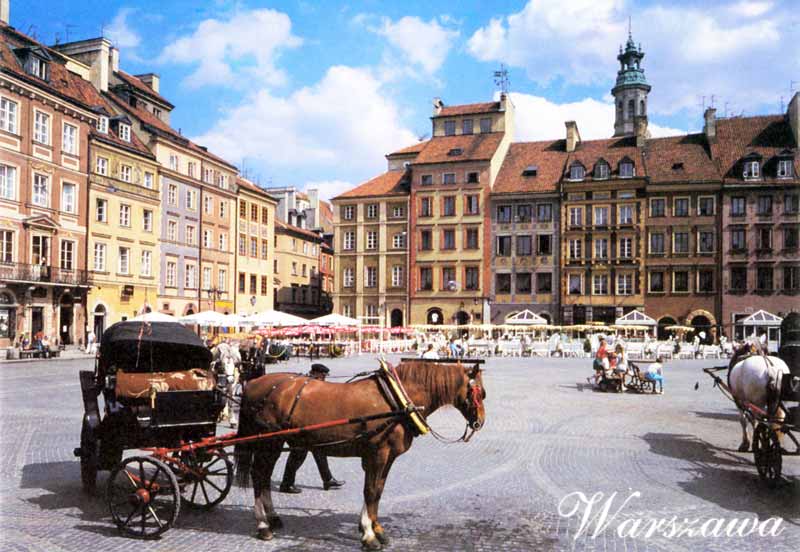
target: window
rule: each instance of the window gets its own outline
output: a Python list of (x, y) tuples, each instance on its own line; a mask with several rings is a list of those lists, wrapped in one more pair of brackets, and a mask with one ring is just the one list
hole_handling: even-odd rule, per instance
[(552, 235), (548, 234), (539, 234), (537, 237), (537, 255), (552, 255)]
[(254, 203), (255, 204), (251, 204), (250, 215), (250, 219), (253, 221), (258, 221), (259, 213), (259, 209), (258, 205)]
[(532, 212), (531, 205), (527, 204), (517, 205), (517, 212), (516, 221), (522, 223), (527, 223), (531, 221), (532, 216)]
[(757, 282), (756, 291), (773, 291), (773, 268), (761, 266), (757, 268)]
[(130, 205), (122, 204), (121, 203), (119, 213), (119, 222), (120, 226), (125, 227), (130, 227), (131, 219), (131, 209)]
[(498, 256), (510, 256), (511, 254), (512, 240), (511, 236), (498, 236), (496, 241), (497, 245), (496, 254)]
[(796, 266), (784, 266), (783, 271), (783, 289), (789, 291), (795, 291), (800, 289), (800, 267)]
[(178, 156), (173, 154), (170, 154), (169, 161), (169, 165), (170, 169), (174, 171), (178, 171), (179, 163)]
[(455, 230), (451, 229), (447, 229), (442, 231), (442, 235), (443, 241), (442, 245), (442, 249), (447, 250), (455, 250)]
[(731, 216), (744, 216), (746, 213), (746, 197), (731, 197)]
[(356, 236), (355, 232), (351, 231), (346, 231), (343, 235), (343, 250), (354, 250), (356, 245)]
[(366, 231), (366, 249), (371, 250), (377, 249), (378, 241), (378, 231)]
[(393, 239), (393, 249), (405, 249), (406, 245), (406, 234), (404, 232), (400, 233), (394, 234)]
[(685, 293), (689, 292), (689, 271), (677, 271), (673, 273), (673, 292), (681, 293)]
[(536, 292), (542, 294), (547, 294), (552, 293), (552, 284), (553, 278), (552, 273), (537, 273), (536, 278)]
[(769, 227), (762, 227), (757, 227), (757, 245), (758, 249), (763, 250), (770, 250), (772, 247), (772, 229)]
[(278, 272), (278, 261), (279, 260), (275, 259), (273, 261), (273, 272), (276, 273)]
[(800, 195), (796, 194), (786, 194), (784, 197), (784, 214), (797, 214), (800, 210)]
[(470, 184), (474, 184), (479, 183), (479, 172), (471, 171), (472, 172), (467, 172), (466, 177), (466, 182)]
[(96, 221), (105, 223), (107, 220), (108, 204), (107, 200), (98, 198), (96, 201)]
[(650, 217), (661, 217), (665, 216), (665, 212), (666, 202), (665, 198), (651, 198), (650, 203)]
[(619, 169), (619, 173), (620, 177), (625, 178), (632, 178), (635, 174), (635, 167), (633, 163), (629, 161), (624, 161), (620, 163)]
[(737, 251), (743, 251), (747, 249), (746, 232), (745, 228), (735, 228), (731, 230), (731, 246), (732, 250)]
[(168, 203), (171, 205), (177, 205), (177, 200), (178, 190), (176, 185), (170, 184), (168, 187)]
[(511, 274), (496, 274), (496, 293), (511, 293)]
[(100, 116), (98, 120), (97, 127), (98, 132), (105, 134), (108, 132), (109, 122), (108, 117), (104, 116)]
[(3, 97), (0, 97), (0, 130), (2, 130), (13, 134), (17, 134), (18, 108), (18, 104), (15, 102)]
[(609, 211), (609, 207), (594, 207), (594, 226), (607, 226), (609, 223), (609, 216), (608, 218)]
[(650, 248), (649, 253), (656, 255), (663, 255), (665, 252), (665, 241), (663, 233), (650, 233)]
[(344, 206), (342, 210), (342, 216), (344, 220), (352, 220), (354, 219), (355, 207), (351, 205), (347, 205), (349, 206)]
[(238, 289), (239, 293), (245, 293), (246, 291), (246, 274), (244, 273), (239, 273), (238, 276)]
[(347, 267), (343, 269), (343, 287), (348, 288), (354, 287), (354, 268)]
[(213, 238), (213, 232), (205, 228), (202, 233), (203, 233), (203, 247), (208, 249), (212, 248)]
[(48, 145), (50, 142), (50, 116), (42, 111), (35, 110), (34, 127), (34, 141)]
[(731, 291), (742, 292), (747, 290), (747, 268), (743, 266), (741, 267), (731, 267), (730, 272), (730, 285)]
[(582, 241), (579, 239), (570, 239), (568, 245), (569, 258), (576, 260), (580, 259), (582, 255)]
[(62, 133), (62, 150), (66, 153), (74, 155), (78, 154), (78, 128), (68, 123), (64, 123)]
[(583, 207), (571, 207), (569, 210), (569, 226), (580, 227), (583, 223)]
[(676, 198), (674, 201), (674, 216), (679, 217), (689, 217), (689, 198)]
[(714, 252), (715, 246), (714, 232), (706, 231), (700, 231), (698, 234), (698, 253), (705, 254)]
[(125, 275), (129, 274), (130, 264), (130, 249), (126, 247), (119, 247), (118, 254), (118, 273)]
[(454, 120), (449, 120), (444, 122), (444, 128), (445, 136), (452, 136), (456, 134), (456, 121)]
[(582, 279), (581, 275), (577, 274), (570, 274), (568, 278), (568, 289), (570, 295), (582, 295)]
[(172, 242), (177, 241), (178, 226), (177, 222), (173, 220), (169, 220), (167, 224), (167, 240)]
[(246, 218), (248, 210), (247, 207), (247, 202), (243, 201), (239, 201), (239, 216), (242, 218)]
[(778, 178), (791, 178), (793, 175), (793, 165), (791, 159), (778, 159), (777, 171), (776, 173)]
[(466, 229), (466, 244), (465, 249), (469, 249), (471, 250), (478, 249), (478, 229), (472, 228)]
[(592, 278), (592, 291), (593, 295), (608, 295), (608, 275), (604, 274), (595, 274)]
[(405, 210), (403, 206), (393, 206), (392, 209), (392, 217), (395, 218), (403, 218), (405, 215)]
[(492, 131), (492, 119), (490, 118), (481, 118), (480, 121), (480, 129), (481, 133), (488, 133)]
[(689, 254), (689, 232), (675, 232), (673, 236), (673, 253), (678, 254)]
[(608, 259), (608, 239), (606, 238), (594, 239), (594, 259)]
[(370, 204), (366, 206), (366, 218), (370, 219), (374, 219), (378, 217), (378, 204)]
[(254, 237), (250, 237), (249, 244), (250, 244), (249, 251), (249, 256), (253, 258), (257, 258), (258, 256), (258, 239)]
[(186, 195), (186, 205), (187, 209), (192, 210), (196, 210), (196, 192), (193, 190), (187, 190)]
[(537, 222), (552, 222), (552, 204), (548, 203), (544, 203), (542, 204), (537, 204)]
[(126, 182), (132, 182), (132, 166), (123, 164), (120, 167), (120, 179)]
[(249, 292), (252, 296), (257, 294), (257, 276), (253, 274), (252, 273), (249, 277)]
[(298, 274), (298, 266), (297, 262), (292, 262), (291, 265), (291, 274), (295, 276), (299, 275)]
[(516, 254), (519, 256), (530, 256), (532, 253), (532, 240), (531, 236), (516, 236)]
[(207, 195), (203, 197), (204, 209), (204, 213), (210, 214), (213, 213), (213, 199), (211, 196)]
[(464, 287), (466, 290), (473, 291), (479, 289), (479, 267), (465, 267), (465, 283)]
[(427, 217), (432, 216), (432, 198), (428, 197), (424, 197), (420, 199), (420, 217)]
[(143, 184), (145, 188), (149, 189), (153, 189), (153, 185), (154, 177), (153, 173), (149, 172), (144, 172)]
[(698, 200), (698, 216), (711, 216), (715, 214), (715, 201), (714, 197), (699, 197)]
[(430, 230), (422, 230), (420, 233), (420, 250), (432, 250), (432, 234)]
[(699, 270), (697, 280), (697, 291), (700, 293), (709, 293), (714, 291), (714, 272), (711, 270)]
[(146, 232), (152, 232), (153, 228), (153, 210), (143, 209), (143, 230)]
[(141, 275), (147, 277), (151, 276), (152, 264), (152, 255), (151, 251), (145, 250), (141, 254), (141, 258), (140, 271)]
[(166, 264), (166, 287), (176, 287), (177, 279), (177, 264), (169, 260)]
[(442, 216), (455, 216), (456, 212), (456, 200), (455, 196), (447, 196), (443, 198), (443, 204), (442, 202), (443, 209)]
[(443, 174), (443, 178), (442, 180), (443, 184), (452, 185), (456, 183), (456, 177), (455, 173), (445, 173)]
[(772, 196), (768, 195), (760, 195), (757, 199), (757, 214), (761, 216), (766, 216), (772, 214)]
[(266, 260), (268, 259), (268, 240), (263, 240), (262, 238), (261, 243), (261, 259)]
[(664, 276), (664, 272), (660, 271), (654, 271), (649, 273), (649, 292), (654, 293), (663, 293), (665, 290)]
[(75, 242), (66, 240), (61, 240), (60, 245), (60, 268), (66, 270), (73, 270), (74, 264)]
[(785, 227), (783, 231), (783, 248), (787, 250), (792, 250), (798, 248), (799, 239), (799, 232), (798, 227)]
[(479, 195), (469, 195), (465, 197), (465, 214), (470, 215), (474, 215), (479, 214)]
[(634, 208), (633, 205), (623, 205), (619, 207), (619, 224), (624, 225), (628, 225), (633, 224), (633, 212)]
[(404, 287), (404, 267), (401, 265), (395, 265), (392, 267), (391, 278), (391, 283), (392, 287)]
[(512, 206), (508, 205), (497, 206), (497, 222), (502, 224), (503, 223), (510, 223), (512, 215)]
[(131, 127), (128, 125), (120, 122), (119, 127), (119, 138), (126, 142), (131, 142)]
[(629, 237), (623, 237), (619, 239), (619, 257), (622, 259), (628, 259), (632, 258), (633, 254), (632, 245), (633, 247), (633, 238)]
[(451, 291), (456, 291), (458, 286), (456, 279), (455, 267), (442, 267), (442, 280), (441, 282), (442, 290)]
[(49, 176), (34, 173), (33, 182), (33, 192), (32, 201), (34, 205), (45, 207), (49, 207)]
[(594, 179), (598, 180), (605, 179), (609, 178), (610, 169), (608, 164), (602, 160), (595, 165), (594, 174)]
[(473, 119), (464, 119), (462, 122), (462, 134), (473, 134), (473, 123), (474, 123)]
[(212, 169), (208, 168), (205, 168), (203, 174), (204, 176), (203, 181), (207, 183), (212, 183), (213, 181), (213, 173)]
[(0, 199), (14, 200), (16, 196), (16, 188), (17, 168), (8, 165), (0, 164)]
[(515, 276), (515, 293), (527, 294), (531, 293), (532, 289), (532, 276), (530, 272), (518, 272)]
[(192, 225), (186, 225), (186, 243), (190, 245), (196, 245), (195, 227)]
[(106, 268), (106, 244), (102, 243), (94, 243), (94, 254), (93, 261), (94, 271), (101, 272), (105, 272)]
[(616, 295), (633, 295), (633, 274), (617, 274)]
[(7, 230), (0, 230), (0, 263), (13, 263), (13, 253), (14, 233)]
[(753, 160), (751, 161), (745, 161), (743, 169), (743, 179), (758, 179), (760, 176), (760, 162)]
[(421, 185), (425, 186), (429, 186), (433, 184), (433, 175), (427, 174), (425, 175), (421, 175)]
[(569, 173), (569, 179), (576, 181), (583, 180), (585, 173), (585, 168), (581, 165), (579, 163), (575, 163), (570, 166)]
[(428, 267), (421, 267), (420, 270), (420, 290), (426, 290), (428, 291), (433, 289), (433, 273), (432, 268)]
[(74, 214), (77, 213), (76, 190), (75, 184), (69, 183), (62, 183), (61, 211)]

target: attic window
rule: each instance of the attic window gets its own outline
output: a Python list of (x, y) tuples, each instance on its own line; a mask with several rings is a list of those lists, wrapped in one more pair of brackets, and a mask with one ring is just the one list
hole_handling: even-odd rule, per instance
[(459, 156), (463, 154), (463, 149), (461, 148), (454, 148), (450, 150), (449, 149), (448, 156)]
[(630, 161), (622, 161), (619, 167), (619, 171), (620, 177), (625, 178), (630, 178), (635, 176), (635, 171), (634, 164)]
[(574, 181), (583, 180), (585, 173), (585, 169), (580, 163), (576, 163), (571, 165), (569, 171), (569, 179)]
[(683, 171), (684, 169), (684, 163), (682, 162), (677, 162), (672, 165), (672, 170), (675, 171)]
[(758, 179), (760, 176), (760, 165), (759, 161), (755, 160), (749, 160), (744, 163), (744, 167), (743, 174), (744, 179)]
[(604, 161), (601, 161), (596, 164), (594, 172), (594, 178), (599, 180), (601, 179), (605, 179), (609, 178), (610, 171), (608, 163)]
[(34, 55), (31, 54), (28, 66), (28, 72), (33, 75), (43, 80), (48, 80), (48, 65), (45, 61)]
[(118, 131), (120, 139), (121, 139), (127, 142), (131, 142), (131, 128), (128, 124), (120, 123)]
[(98, 132), (105, 134), (108, 132), (109, 122), (109, 121), (108, 117), (102, 116), (98, 119), (97, 128)]
[(538, 174), (538, 166), (536, 165), (528, 165), (522, 172), (522, 176), (527, 176), (536, 177)]

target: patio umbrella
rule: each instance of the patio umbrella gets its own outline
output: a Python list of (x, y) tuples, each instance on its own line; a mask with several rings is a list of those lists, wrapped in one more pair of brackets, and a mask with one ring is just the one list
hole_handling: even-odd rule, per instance
[(179, 319), (171, 315), (159, 312), (151, 312), (142, 314), (131, 319), (131, 321), (156, 322), (172, 322), (177, 323)]
[(358, 326), (362, 323), (357, 319), (334, 313), (332, 313), (311, 320), (309, 323), (322, 326)]
[(179, 320), (181, 324), (196, 325), (207, 327), (221, 327), (229, 325), (225, 323), (227, 317), (225, 314), (213, 311), (202, 311), (191, 315), (183, 317)]
[(256, 326), (300, 326), (308, 324), (309, 321), (300, 317), (285, 312), (274, 310), (268, 310), (256, 314), (246, 318), (244, 322)]

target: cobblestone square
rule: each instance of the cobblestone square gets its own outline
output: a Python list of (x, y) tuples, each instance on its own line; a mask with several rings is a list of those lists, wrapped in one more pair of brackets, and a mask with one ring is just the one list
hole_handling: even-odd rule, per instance
[[(678, 361), (667, 363), (665, 395), (606, 394), (593, 392), (585, 382), (590, 371), (590, 360), (500, 358), (488, 360), (485, 366), (487, 425), (467, 444), (444, 445), (429, 437), (420, 438), (393, 466), (381, 504), (381, 519), (392, 541), (388, 550), (796, 550), (800, 532), (800, 460), (784, 458), (785, 483), (775, 490), (760, 483), (750, 454), (735, 453), (741, 435), (735, 409), (711, 384), (701, 368), (721, 361)], [(235, 488), (221, 506), (206, 514), (182, 509), (177, 525), (156, 542), (136, 541), (119, 537), (101, 497), (86, 497), (81, 493), (79, 466), (71, 451), (78, 445), (82, 408), (77, 370), (91, 367), (89, 359), (1, 365), (0, 455), (2, 511), (0, 515), (0, 549), (40, 551), (131, 550), (193, 551), (208, 550), (359, 550), (358, 524), (363, 477), (358, 459), (330, 459), (334, 476), (347, 482), (342, 490), (324, 492), (313, 462), (308, 460), (297, 476), (302, 495), (272, 494), (286, 527), (268, 544), (255, 539), (251, 492)], [(579, 520), (559, 517), (558, 502), (572, 491), (620, 493), (614, 511), (631, 492), (639, 492), (617, 518), (720, 518), (731, 519), (783, 517), (782, 534), (772, 538), (620, 538), (610, 529), (598, 537), (576, 536)], [(378, 367), (373, 356), (326, 361), (335, 377)], [(430, 421), (441, 434), (459, 436), (464, 422), (455, 410), (434, 413)], [(308, 360), (293, 360), (280, 368), (292, 371), (307, 371)], [(283, 470), (282, 459), (273, 478), (274, 487)], [(101, 486), (108, 473), (100, 473)]]

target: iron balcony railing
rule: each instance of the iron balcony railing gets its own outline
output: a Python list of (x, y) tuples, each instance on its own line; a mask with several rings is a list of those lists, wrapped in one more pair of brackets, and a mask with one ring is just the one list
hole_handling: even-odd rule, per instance
[(0, 262), (0, 281), (13, 282), (38, 282), (54, 284), (71, 285), (86, 285), (88, 282), (88, 276), (87, 271), (76, 269), (67, 269), (51, 266), (20, 263), (12, 263)]

